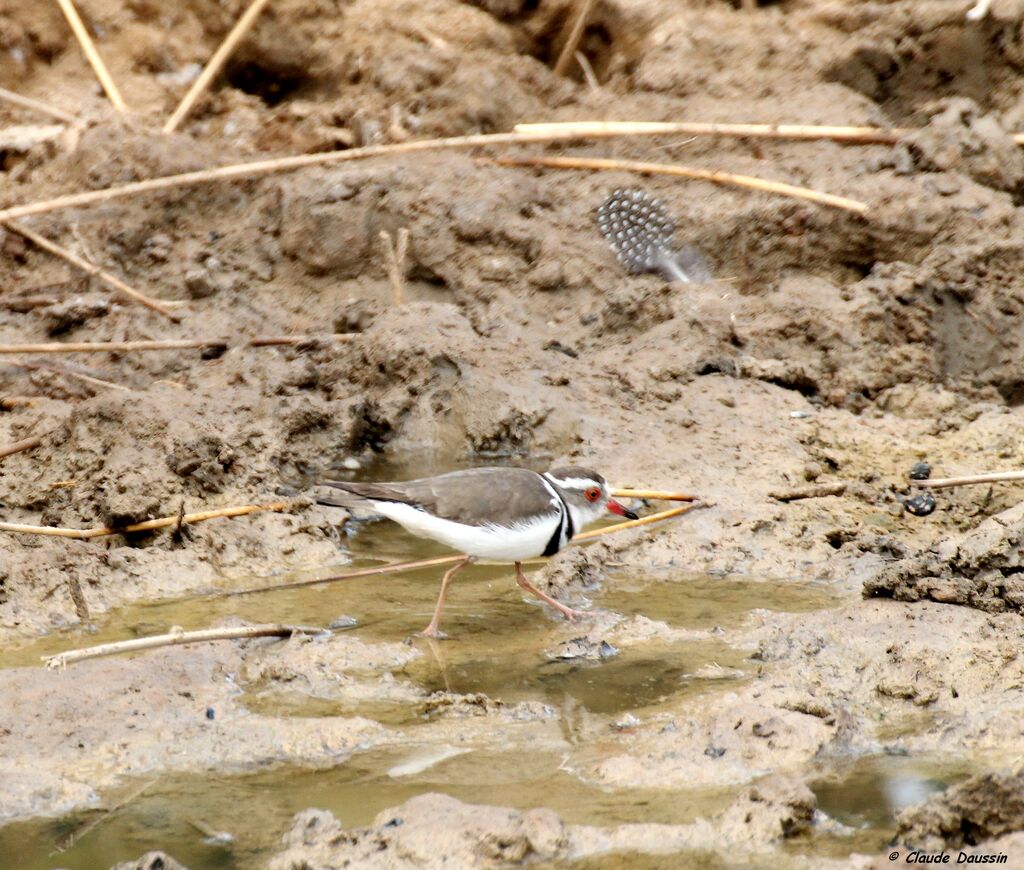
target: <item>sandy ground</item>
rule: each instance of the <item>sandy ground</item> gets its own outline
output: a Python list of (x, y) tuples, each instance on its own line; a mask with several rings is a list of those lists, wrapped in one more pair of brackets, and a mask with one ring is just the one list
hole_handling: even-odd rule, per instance
[[(55, 5), (0, 2), (0, 85), (57, 104), (85, 119), (83, 130), (0, 149), (4, 206), (234, 161), (430, 136), (505, 131), (518, 121), (604, 118), (918, 126), (898, 147), (702, 139), (621, 140), (550, 151), (685, 163), (784, 180), (867, 201), (867, 216), (736, 189), (657, 178), (496, 168), (467, 153), (424, 154), (172, 191), (31, 219), (31, 226), (160, 298), (184, 301), (178, 325), (129, 302), (9, 233), (0, 237), (0, 340), (7, 342), (352, 333), (287, 349), (7, 358), (0, 371), (3, 396), (29, 398), (0, 413), (0, 444), (41, 434), (41, 447), (0, 460), (0, 499), (4, 521), (83, 527), (300, 495), (292, 511), (196, 525), (182, 538), (163, 533), (86, 541), (0, 536), (0, 639), (12, 646), (130, 603), (187, 595), (223, 581), (346, 562), (338, 514), (301, 498), (312, 475), (423, 456), (432, 469), (484, 462), (587, 463), (617, 483), (688, 488), (715, 503), (668, 528), (625, 534), (583, 560), (566, 555), (540, 579), (571, 599), (585, 580), (609, 588), (634, 573), (706, 572), (787, 582), (826, 581), (837, 608), (752, 618), (728, 636), (757, 666), (753, 677), (706, 703), (682, 694), (633, 726), (567, 748), (579, 776), (611, 788), (770, 787), (752, 815), (746, 791), (723, 814), (670, 830), (569, 826), (548, 811), (472, 810), (414, 801), (402, 810), (416, 823), (341, 836), (336, 819), (301, 817), (272, 866), (286, 868), (313, 849), (323, 867), (361, 860), (385, 841), (408, 866), (430, 866), (440, 853), (464, 863), (583, 860), (611, 851), (650, 854), (712, 848), (785, 860), (778, 844), (822, 824), (805, 781), (813, 764), (863, 753), (946, 753), (990, 773), (1024, 753), (1020, 488), (1003, 485), (943, 491), (931, 516), (905, 512), (909, 468), (927, 458), (936, 476), (1024, 464), (1024, 217), (1024, 156), (1005, 132), (1022, 129), (1020, 3), (996, 0), (988, 19), (965, 22), (966, 2), (792, 0), (743, 11), (737, 2), (598, 0), (581, 44), (600, 86), (550, 69), (573, 17), (568, 1), (287, 0), (269, 6), (215, 88), (174, 135), (158, 127), (244, 4), (87, 1), (81, 5), (133, 113), (119, 117), (103, 98)], [(422, 704), (422, 690), (394, 676), (419, 649), (341, 634), (327, 642), (252, 643), (164, 651), (79, 665), (74, 676), (22, 667), (0, 671), (0, 769), (0, 819), (59, 813), (88, 804), (127, 775), (173, 770), (245, 771), (261, 763), (339, 764), (355, 749), (401, 743), (404, 733), (368, 716), (305, 719), (245, 713), (237, 685), (303, 679), (310, 694)], [(705, 250), (719, 281), (684, 287), (622, 272), (596, 230), (593, 210), (614, 187), (640, 186), (661, 198), (678, 219), (678, 237)], [(480, 715), (443, 717), (420, 740), (561, 746), (542, 710), (482, 704)], [(592, 620), (574, 631), (535, 610), (557, 638), (642, 644), (673, 636), (669, 624)], [(404, 307), (394, 307), (376, 235), (406, 226), (412, 234)], [(956, 825), (909, 821), (899, 834), (940, 845)], [(459, 820), (449, 842), (416, 839), (442, 811)], [(814, 484), (846, 486), (837, 494), (785, 502), (771, 495)], [(975, 826), (977, 839), (1000, 835), (1024, 864), (1012, 822)], [(44, 120), (0, 103), (0, 130)], [(215, 728), (195, 714), (206, 705), (220, 711)]]

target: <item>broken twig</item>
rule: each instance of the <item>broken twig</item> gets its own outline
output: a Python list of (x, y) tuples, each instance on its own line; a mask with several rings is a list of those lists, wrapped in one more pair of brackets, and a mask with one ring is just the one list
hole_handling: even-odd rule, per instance
[(841, 495), (846, 491), (847, 483), (823, 483), (783, 490), (770, 492), (769, 497), (782, 502), (788, 502), (805, 499)]
[(88, 659), (123, 653), (191, 643), (261, 637), (289, 637), (295, 634), (322, 634), (324, 629), (315, 627), (281, 624), (248, 625), (192, 631), (174, 630), (166, 634), (125, 641), (113, 642), (41, 657), (49, 669), (62, 669), (68, 665)]
[(262, 10), (270, 0), (253, 0), (217, 49), (184, 97), (163, 126), (163, 133), (172, 133), (191, 110), (196, 102), (220, 71), (238, 43), (249, 30)]
[(48, 432), (43, 435), (34, 436), (9, 445), (5, 447), (0, 448), (0, 458), (2, 458), (37, 447), (42, 443), (42, 440)]
[(497, 158), (486, 161), (496, 165), (508, 167), (534, 167), (564, 169), (625, 171), (643, 174), (660, 174), (706, 181), (717, 184), (742, 187), (809, 201), (862, 214), (868, 211), (868, 205), (862, 202), (811, 189), (765, 179), (719, 171), (668, 164), (599, 158), (551, 157), (527, 157), (523, 158)]

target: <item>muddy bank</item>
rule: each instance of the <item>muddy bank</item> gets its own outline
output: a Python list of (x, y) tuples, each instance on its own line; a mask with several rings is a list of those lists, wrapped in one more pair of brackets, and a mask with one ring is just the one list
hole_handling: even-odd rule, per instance
[[(614, 118), (873, 124), (919, 128), (896, 146), (729, 140), (620, 140), (550, 151), (685, 163), (778, 179), (864, 200), (866, 217), (725, 187), (611, 173), (590, 175), (498, 168), (469, 153), (424, 154), (154, 194), (31, 219), (31, 226), (160, 298), (182, 302), (175, 324), (87, 279), (10, 232), (0, 237), (0, 339), (6, 342), (310, 335), (297, 347), (9, 359), (0, 364), (0, 446), (38, 434), (41, 446), (0, 460), (2, 520), (80, 528), (284, 499), (289, 509), (171, 531), (80, 541), (2, 534), (0, 551), (0, 683), (13, 703), (0, 712), (5, 835), (51, 847), (56, 816), (109, 809), (141, 779), (197, 776), (327, 776), (363, 768), (379, 788), (365, 805), (295, 829), (238, 784), (260, 824), (237, 834), (237, 864), (256, 867), (316, 848), (326, 862), (366, 857), (375, 844), (429, 858), (602, 862), (602, 855), (689, 853), (713, 840), (759, 863), (870, 862), (897, 832), (901, 795), (867, 824), (816, 797), (843, 782), (850, 761), (906, 757), (934, 767), (935, 788), (1000, 769), (1020, 752), (1019, 486), (943, 490), (930, 516), (907, 513), (910, 467), (927, 458), (937, 476), (1024, 463), (1021, 200), (1024, 158), (1007, 133), (1021, 129), (1017, 4), (1001, 3), (979, 23), (948, 1), (743, 3), (604, 0), (594, 5), (579, 48), (595, 82), (578, 62), (565, 76), (551, 69), (573, 24), (573, 3), (288, 0), (265, 10), (212, 89), (174, 135), (158, 128), (243, 6), (196, 0), (166, 8), (92, 0), (82, 10), (133, 111), (121, 118), (106, 104), (57, 9), (0, 3), (0, 85), (77, 112), (82, 127), (0, 139), (3, 205), (237, 161), (411, 139), (507, 130), (522, 120)], [(671, 525), (626, 533), (536, 568), (536, 583), (591, 614), (576, 626), (522, 601), (507, 568), (475, 567), (452, 593), (448, 643), (404, 642), (427, 621), (438, 578), (431, 573), (257, 598), (189, 597), (379, 561), (440, 553), (380, 524), (350, 523), (344, 512), (311, 504), (307, 486), (320, 474), (375, 480), (488, 463), (593, 465), (614, 483), (691, 489), (714, 504)], [(612, 189), (634, 185), (656, 194), (677, 219), (677, 238), (705, 251), (717, 281), (684, 287), (622, 271), (597, 230), (593, 213)], [(33, 667), (42, 652), (231, 618), (327, 623), (346, 616), (357, 628), (316, 641), (248, 642), (89, 662), (61, 674)], [(69, 855), (83, 867), (105, 867), (160, 847), (188, 866), (212, 865), (224, 855), (175, 827), (171, 845), (127, 839), (132, 851)], [(410, 230), (404, 306), (394, 306), (378, 234)], [(951, 791), (939, 822), (906, 828), (930, 838), (972, 817)], [(358, 787), (332, 780), (329, 789), (296, 792), (290, 813)], [(446, 806), (467, 836), (439, 843), (426, 834)], [(977, 825), (977, 839), (1016, 845), (1013, 822)], [(40, 120), (1, 103), (2, 130)], [(201, 788), (159, 806), (177, 820)], [(514, 776), (529, 751), (537, 755), (529, 788)]]

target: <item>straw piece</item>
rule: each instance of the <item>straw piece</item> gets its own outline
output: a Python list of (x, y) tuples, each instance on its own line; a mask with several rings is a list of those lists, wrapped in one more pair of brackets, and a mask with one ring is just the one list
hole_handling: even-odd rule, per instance
[(1024, 480), (1024, 471), (1010, 471), (1008, 472), (992, 472), (948, 478), (941, 478), (926, 480), (915, 480), (911, 482), (919, 487), (934, 488), (944, 488), (968, 485)]
[(393, 290), (394, 305), (399, 306), (405, 303), (404, 290), (404, 274), (410, 233), (407, 228), (403, 227), (398, 230), (396, 243), (389, 232), (382, 230), (379, 235), (383, 252), (386, 270)]
[(806, 499), (843, 495), (848, 485), (843, 482), (838, 483), (831, 483), (815, 484), (783, 490), (775, 491), (768, 493), (770, 498), (783, 502), (788, 502)]
[(577, 50), (574, 54), (574, 56), (581, 69), (588, 86), (592, 91), (596, 92), (600, 90), (600, 84), (590, 62), (582, 52)]
[(269, 0), (253, 0), (212, 56), (202, 71), (163, 127), (163, 133), (171, 133), (189, 113), (196, 102), (220, 71), (239, 42), (249, 30)]
[(0, 522), (0, 531), (77, 539), (88, 539), (119, 534), (126, 534), (154, 530), (184, 524), (191, 524), (217, 518), (242, 516), (260, 512), (277, 512), (288, 510), (292, 503), (283, 501), (259, 505), (250, 505), (225, 508), (183, 515), (177, 515), (153, 519), (121, 527), (95, 527), (88, 529), (80, 529), (20, 524)]
[(142, 784), (136, 788), (127, 796), (112, 807), (83, 825), (71, 831), (66, 835), (58, 839), (54, 844), (54, 851), (51, 856), (65, 852), (72, 847), (87, 834), (108, 820), (126, 806), (139, 798), (158, 781), (154, 778)]
[(588, 540), (616, 532), (638, 527), (657, 522), (681, 515), (697, 508), (710, 506), (703, 502), (698, 501), (690, 504), (683, 505), (645, 516), (638, 519), (619, 523), (576, 535), (572, 539), (572, 543)]
[(594, 0), (579, 0), (579, 11), (572, 28), (560, 53), (553, 70), (556, 75), (564, 75), (573, 59), (593, 6)]
[(311, 578), (259, 588), (232, 590), (220, 593), (217, 597), (233, 597), (270, 591), (305, 587), (343, 580), (396, 573), (423, 568), (440, 566), (462, 561), (465, 557), (461, 554), (427, 559), (403, 562), (315, 578)]
[(37, 447), (42, 443), (42, 439), (49, 433), (44, 433), (43, 435), (35, 436), (14, 443), (0, 449), (0, 458), (2, 458)]
[(578, 136), (582, 138), (601, 138), (625, 136), (648, 136), (667, 135), (706, 136), (813, 141), (826, 140), (859, 144), (895, 144), (904, 136), (915, 131), (907, 128), (883, 128), (863, 126), (834, 126), (778, 124), (738, 124), (695, 122), (578, 121), (574, 122), (550, 122), (517, 124), (513, 128), (515, 132), (530, 134)]
[(231, 165), (145, 180), (105, 189), (69, 194), (51, 199), (0, 210), (0, 221), (8, 220), (137, 195), (148, 192), (216, 181), (246, 179), (313, 166), (353, 161), (377, 157), (442, 150), (468, 149), (482, 146), (577, 140), (589, 137), (575, 133), (550, 133), (520, 133), (482, 134), (362, 147), (345, 150), (291, 156)]
[(119, 112), (127, 112), (127, 107), (120, 93), (78, 13), (72, 0), (57, 0), (98, 79), (112, 103)]
[(74, 380), (78, 380), (93, 386), (127, 392), (132, 392), (131, 388), (121, 384), (64, 368), (46, 366), (27, 362), (17, 361), (10, 364), (27, 370), (51, 372)]
[(72, 125), (81, 123), (79, 119), (75, 116), (59, 108), (38, 100), (18, 94), (5, 88), (0, 87), (0, 99), (26, 109), (45, 114)]
[(334, 333), (336, 334), (260, 337), (234, 344), (227, 339), (187, 339), (87, 342), (54, 342), (16, 345), (0, 345), (0, 355), (12, 354), (83, 353), (127, 353), (220, 347), (225, 349), (233, 346), (255, 348), (281, 346), (292, 346), (324, 338), (339, 339), (352, 337), (356, 333)]
[(805, 200), (862, 214), (868, 212), (868, 205), (862, 202), (810, 189), (764, 179), (719, 171), (656, 163), (598, 158), (552, 157), (528, 157), (524, 158), (499, 158), (489, 161), (500, 166), (595, 170), (627, 171), (645, 174), (660, 174), (708, 181), (717, 184), (737, 186)]
[(689, 502), (696, 501), (701, 497), (681, 492), (624, 488), (613, 489), (609, 492), (613, 497), (645, 499), (652, 499), (674, 501), (685, 501)]
[(154, 299), (139, 292), (114, 275), (44, 237), (15, 221), (9, 221), (2, 225), (8, 229), (22, 236), (44, 250), (70, 263), (77, 268), (99, 279), (122, 294), (152, 310), (161, 314), (176, 322), (180, 321), (180, 316), (169, 309), (166, 303)]
[[(234, 590), (218, 593), (218, 597), (232, 597), (318, 585), (343, 580), (398, 573), (425, 568), (449, 565), (462, 561), (465, 557), (461, 554), (428, 559), (395, 563), (322, 577), (312, 578), (257, 588)], [(667, 519), (707, 505), (701, 501), (647, 516), (635, 521), (627, 521), (576, 536), (572, 539), (573, 543), (618, 531)]]
[(62, 669), (68, 665), (89, 659), (123, 653), (191, 643), (264, 637), (289, 637), (295, 634), (321, 634), (326, 630), (316, 627), (282, 624), (263, 624), (247, 626), (239, 626), (192, 631), (174, 630), (166, 634), (103, 644), (41, 657), (49, 669)]

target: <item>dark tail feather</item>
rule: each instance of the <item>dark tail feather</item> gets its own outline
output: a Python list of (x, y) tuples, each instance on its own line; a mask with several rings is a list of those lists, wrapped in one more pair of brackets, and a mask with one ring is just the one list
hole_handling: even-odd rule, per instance
[[(404, 502), (408, 500), (385, 484), (347, 482), (328, 480), (323, 480), (319, 482), (319, 488), (314, 494), (318, 504), (341, 507), (349, 509), (373, 509), (367, 502), (373, 500)], [(330, 487), (326, 492), (323, 487)]]

